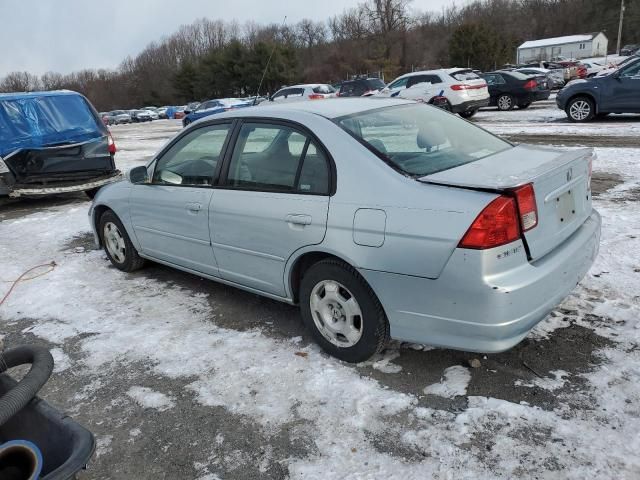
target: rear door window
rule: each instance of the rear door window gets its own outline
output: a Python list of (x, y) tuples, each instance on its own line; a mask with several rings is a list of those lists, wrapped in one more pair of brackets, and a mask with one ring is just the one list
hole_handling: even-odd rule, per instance
[(310, 137), (288, 126), (257, 123), (246, 123), (241, 127), (229, 166), (226, 182), (227, 186), (244, 189), (298, 193), (329, 194), (329, 174), (327, 158), (323, 152)]
[(442, 82), (438, 75), (428, 74), (423, 75), (417, 75), (410, 77), (406, 87), (409, 88), (418, 84), (427, 82), (433, 84), (443, 83)]

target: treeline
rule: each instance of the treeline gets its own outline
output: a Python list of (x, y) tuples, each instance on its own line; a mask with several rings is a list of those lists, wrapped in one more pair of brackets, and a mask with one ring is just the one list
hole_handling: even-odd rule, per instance
[[(467, 66), (487, 70), (514, 61), (516, 47), (525, 40), (598, 31), (604, 31), (609, 39), (609, 51), (615, 50), (619, 13), (619, 0), (476, 0), (463, 7), (452, 6), (439, 12), (419, 12), (412, 9), (411, 0), (366, 0), (361, 4), (323, 22), (304, 20), (292, 25), (262, 25), (252, 22), (245, 24), (205, 19), (181, 27), (173, 34), (149, 45), (138, 56), (126, 58), (116, 70), (85, 70), (66, 75), (50, 72), (39, 77), (25, 72), (13, 72), (0, 81), (0, 91), (26, 91), (66, 88), (82, 92), (101, 110), (149, 105), (180, 104), (188, 101), (219, 97), (254, 95), (265, 72), (262, 93), (274, 91), (282, 85), (298, 82), (331, 82), (341, 80), (355, 74), (382, 73), (388, 81), (398, 74), (417, 69), (451, 66)], [(626, 0), (625, 22), (622, 37), (624, 43), (640, 43), (640, 0)], [(273, 54), (269, 68), (264, 72), (269, 56)]]

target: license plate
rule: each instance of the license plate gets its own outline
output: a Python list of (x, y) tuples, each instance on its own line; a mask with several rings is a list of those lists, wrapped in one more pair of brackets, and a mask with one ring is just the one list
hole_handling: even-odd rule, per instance
[(573, 218), (576, 214), (575, 193), (570, 190), (559, 196), (556, 200), (556, 204), (557, 218), (561, 224), (567, 224), (571, 222)]

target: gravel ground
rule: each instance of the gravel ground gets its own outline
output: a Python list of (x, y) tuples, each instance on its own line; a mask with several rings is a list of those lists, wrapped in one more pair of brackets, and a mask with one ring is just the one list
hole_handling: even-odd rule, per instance
[[(639, 270), (616, 277), (608, 256), (592, 270), (582, 286), (523, 342), (508, 352), (488, 356), (416, 345), (394, 343), (380, 357), (361, 365), (347, 365), (326, 356), (313, 345), (296, 308), (158, 265), (151, 265), (136, 274), (123, 275), (108, 266), (101, 252), (92, 251), (92, 238), (81, 222), (89, 202), (80, 193), (36, 200), (0, 200), (0, 236), (23, 229), (36, 240), (25, 240), (25, 246), (60, 256), (59, 272), (19, 285), (6, 306), (0, 307), (0, 326), (8, 346), (30, 341), (52, 348), (58, 365), (42, 396), (94, 432), (99, 446), (82, 479), (166, 479), (401, 478), (640, 478), (640, 465), (631, 452), (638, 444), (639, 411), (637, 319), (623, 320), (639, 309), (632, 293)], [(514, 141), (572, 146), (596, 146), (601, 159), (617, 158), (618, 150), (631, 162), (640, 155), (638, 133), (640, 118), (606, 119), (606, 132), (616, 130), (615, 135), (591, 133), (603, 125), (575, 126), (564, 121), (550, 99), (524, 111), (479, 113), (474, 122)], [(639, 178), (622, 164), (603, 162), (595, 165), (593, 187), (597, 205), (608, 219), (637, 210)], [(119, 150), (117, 161), (123, 170), (144, 162), (180, 127), (178, 122), (160, 121), (149, 124), (112, 127)], [(628, 216), (629, 223), (617, 230), (613, 221), (601, 253), (606, 254), (624, 237), (630, 257), (637, 251), (638, 219)], [(30, 266), (27, 256), (0, 249), (0, 280), (6, 281)], [(49, 303), (35, 300), (39, 288), (64, 290)], [(194, 325), (203, 330), (196, 339), (188, 336)], [(211, 334), (211, 342), (204, 351), (199, 342)], [(620, 446), (618, 454), (604, 451), (607, 445)], [(123, 297), (122, 303), (110, 299), (114, 291)], [(170, 330), (172, 320), (187, 327)], [(622, 269), (635, 268), (629, 262), (617, 266)], [(154, 300), (164, 308), (154, 311)], [(191, 368), (200, 354), (203, 361)], [(181, 307), (177, 314), (167, 307)]]

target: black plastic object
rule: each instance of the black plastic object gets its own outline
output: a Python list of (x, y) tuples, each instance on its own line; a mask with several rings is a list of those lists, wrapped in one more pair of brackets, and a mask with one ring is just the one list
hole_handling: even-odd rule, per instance
[[(59, 412), (42, 399), (37, 397), (0, 427), (0, 444), (13, 440), (19, 439), (31, 441), (40, 449), (43, 457), (43, 468), (40, 480), (66, 480), (73, 479), (76, 473), (85, 467), (93, 453), (95, 446), (95, 440), (92, 433), (68, 417)], [(0, 396), (14, 388), (17, 382), (7, 375), (3, 373), (0, 377)]]
[(54, 361), (49, 351), (45, 348), (35, 345), (22, 345), (4, 351), (1, 356), (0, 373), (10, 368), (27, 364), (31, 365), (30, 369), (21, 381), (17, 383), (16, 387), (0, 396), (0, 426), (22, 409), (33, 399), (49, 379), (53, 369)]

